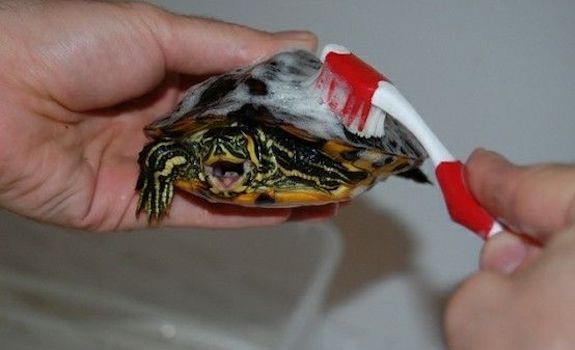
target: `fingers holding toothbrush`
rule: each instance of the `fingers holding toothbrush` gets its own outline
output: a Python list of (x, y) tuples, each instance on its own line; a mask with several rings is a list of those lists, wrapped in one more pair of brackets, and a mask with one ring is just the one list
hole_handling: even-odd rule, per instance
[(538, 256), (543, 247), (556, 233), (569, 226), (575, 219), (575, 167), (562, 165), (515, 166), (499, 155), (493, 152), (478, 150), (472, 154), (468, 162), (469, 185), (477, 198), (492, 214), (501, 219), (513, 234), (507, 233), (487, 242), (482, 251), (481, 258), (481, 267), (486, 270), (510, 272), (521, 266), (526, 266)]
[(554, 164), (530, 166), (516, 166), (497, 153), (477, 149), (470, 157), (467, 163), (469, 186), (476, 197), (487, 210), (505, 223), (513, 232), (525, 234), (542, 243), (550, 239), (553, 234), (575, 220), (575, 166)]
[(572, 326), (575, 322), (575, 307), (573, 292), (575, 288), (575, 166), (561, 165), (515, 166), (496, 153), (478, 150), (470, 158), (467, 163), (469, 185), (474, 195), (485, 208), (506, 224), (511, 232), (504, 232), (487, 241), (481, 255), (481, 270), (463, 283), (456, 291), (446, 310), (446, 336), (450, 349), (569, 349), (575, 347), (575, 335), (572, 331)]
[(513, 234), (506, 234), (488, 241), (482, 252), (481, 265), (483, 269), (510, 272), (523, 263), (531, 261), (557, 234), (575, 222), (575, 167), (556, 164), (529, 166), (516, 166), (494, 152), (479, 150), (472, 154), (467, 164), (469, 184), (473, 193), (488, 210), (506, 225)]

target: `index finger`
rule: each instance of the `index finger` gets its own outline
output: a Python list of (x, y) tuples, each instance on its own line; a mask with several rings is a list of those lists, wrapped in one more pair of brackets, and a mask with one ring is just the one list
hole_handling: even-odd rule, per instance
[(483, 150), (476, 150), (470, 157), (467, 163), (469, 185), (471, 190), (481, 204), (493, 215), (510, 229), (518, 233), (526, 234), (542, 242), (546, 241), (553, 233), (565, 227), (575, 219), (575, 166), (551, 164), (528, 166), (516, 166), (497, 153)]

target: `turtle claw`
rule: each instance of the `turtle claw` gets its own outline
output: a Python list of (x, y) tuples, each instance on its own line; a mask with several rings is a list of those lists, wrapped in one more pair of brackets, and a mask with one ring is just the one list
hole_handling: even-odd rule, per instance
[(251, 207), (289, 207), (346, 201), (392, 175), (398, 173), (419, 182), (427, 182), (427, 178), (419, 171), (409, 171), (419, 166), (428, 155), (409, 130), (393, 117), (379, 113), (361, 130), (364, 121), (354, 118), (359, 123), (344, 121), (336, 108), (355, 109), (352, 101), (343, 96), (337, 107), (327, 106), (323, 98), (309, 88), (323, 84), (329, 88), (331, 76), (322, 81), (323, 63), (311, 53), (301, 50), (281, 53), (255, 66), (241, 68), (207, 80), (189, 89), (183, 100), (173, 110), (145, 128), (145, 134), (152, 140), (142, 150), (139, 157), (140, 175), (137, 188), (141, 193), (137, 213), (146, 212), (149, 225), (159, 224), (168, 214), (175, 188), (215, 203), (225, 203)]
[(186, 166), (187, 161), (185, 155), (182, 151), (173, 149), (173, 143), (166, 142), (158, 144), (150, 144), (145, 147), (140, 154), (139, 160), (140, 168), (140, 174), (137, 182), (136, 189), (140, 192), (140, 196), (136, 211), (137, 217), (142, 211), (147, 214), (148, 225), (159, 224), (168, 214), (173, 199), (174, 191), (174, 182), (179, 175), (181, 169)]
[(136, 189), (140, 191), (140, 195), (136, 211), (136, 215), (138, 216), (143, 212), (145, 212), (147, 216), (147, 222), (149, 226), (158, 225), (168, 215), (170, 206), (173, 199), (173, 193), (174, 187), (170, 180), (165, 179), (154, 181), (154, 175), (152, 178), (142, 175), (141, 174)]

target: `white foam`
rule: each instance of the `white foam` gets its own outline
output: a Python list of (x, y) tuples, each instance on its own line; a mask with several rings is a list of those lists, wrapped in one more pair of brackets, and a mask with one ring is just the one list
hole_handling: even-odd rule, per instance
[[(313, 134), (323, 138), (334, 138), (345, 139), (339, 118), (321, 99), (314, 86), (315, 81), (319, 73), (319, 60), (313, 64), (305, 64), (305, 58), (309, 59), (309, 55), (303, 56), (288, 54), (282, 54), (275, 57), (279, 68), (286, 70), (275, 73), (274, 79), (270, 79), (268, 66), (263, 65), (255, 66), (251, 71), (251, 77), (264, 81), (267, 86), (268, 94), (263, 96), (251, 95), (246, 85), (242, 85), (224, 99), (232, 99), (238, 103), (225, 104), (211, 108), (210, 113), (224, 114), (238, 109), (238, 105), (249, 103), (265, 106), (275, 113), (277, 117), (308, 131)], [(192, 92), (188, 97), (183, 107), (188, 108), (196, 104), (204, 88)], [(289, 71), (289, 67), (296, 67), (302, 71), (299, 75)], [(347, 92), (341, 91), (342, 99), (347, 98)], [(172, 117), (177, 119), (184, 114), (180, 112)]]
[[(303, 51), (294, 51), (276, 55), (272, 60), (252, 67), (241, 68), (226, 75), (238, 81), (238, 87), (211, 105), (198, 107), (202, 94), (218, 77), (210, 79), (191, 88), (178, 107), (164, 119), (155, 123), (156, 127), (168, 126), (181, 118), (193, 118), (212, 115), (224, 115), (237, 110), (247, 104), (266, 107), (280, 121), (291, 124), (321, 138), (341, 140), (343, 142), (351, 142), (346, 135), (346, 129), (354, 134), (368, 138), (381, 138), (383, 148), (392, 140), (397, 144), (403, 143), (406, 136), (418, 151), (411, 156), (418, 157), (424, 154), (424, 150), (419, 151), (418, 142), (411, 137), (409, 133), (386, 129), (386, 113), (373, 105), (366, 125), (360, 130), (362, 108), (357, 108), (356, 116), (340, 116), (349, 97), (349, 91), (345, 82), (338, 81), (331, 97), (326, 95), (331, 82), (340, 78), (330, 72), (321, 70), (322, 64), (313, 54)], [(248, 78), (258, 79), (264, 82), (268, 93), (264, 95), (250, 94), (248, 84), (242, 84)], [(328, 101), (339, 102), (337, 109), (332, 110), (328, 105)], [(389, 152), (398, 152), (398, 149), (389, 148)], [(354, 103), (362, 104), (367, 102), (358, 100)], [(319, 83), (321, 88), (316, 87)]]
[(322, 51), (321, 58), (322, 62), (324, 62), (326, 57), (328, 54), (333, 52), (339, 54), (351, 54), (351, 51), (347, 48), (343, 46), (336, 44), (327, 44)]

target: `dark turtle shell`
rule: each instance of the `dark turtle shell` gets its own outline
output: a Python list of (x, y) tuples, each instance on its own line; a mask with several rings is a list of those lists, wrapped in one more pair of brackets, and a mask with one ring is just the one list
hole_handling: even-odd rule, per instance
[(428, 179), (417, 168), (427, 156), (423, 148), (411, 133), (391, 116), (386, 115), (383, 123), (384, 137), (368, 138), (350, 130), (340, 120), (324, 103), (313, 85), (323, 64), (316, 56), (306, 51), (293, 51), (279, 54), (264, 62), (211, 78), (193, 87), (171, 113), (148, 126), (145, 131), (151, 141), (140, 153), (139, 163), (141, 170), (137, 188), (141, 192), (138, 212), (146, 211), (150, 220), (159, 220), (167, 213), (176, 187), (211, 201), (250, 206), (283, 207), (321, 204), (348, 200), (390, 175), (399, 174), (425, 183)]

